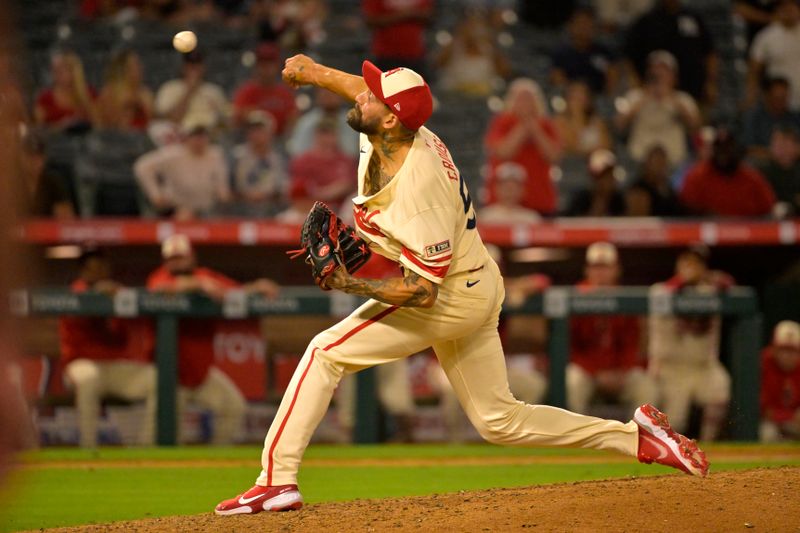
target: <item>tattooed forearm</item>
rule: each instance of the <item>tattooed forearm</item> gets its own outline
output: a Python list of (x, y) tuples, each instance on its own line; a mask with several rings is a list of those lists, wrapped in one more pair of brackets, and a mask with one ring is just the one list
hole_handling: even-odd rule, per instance
[(436, 285), (415, 273), (410, 274), (404, 278), (391, 278), (382, 280), (354, 278), (345, 273), (343, 273), (328, 281), (328, 287), (335, 288), (347, 293), (359, 295), (375, 299), (388, 304), (411, 307), (432, 307), (438, 295), (438, 289)]

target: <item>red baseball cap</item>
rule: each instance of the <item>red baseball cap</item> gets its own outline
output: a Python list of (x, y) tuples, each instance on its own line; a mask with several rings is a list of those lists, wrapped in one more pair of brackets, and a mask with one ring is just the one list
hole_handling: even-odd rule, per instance
[(400, 67), (383, 72), (369, 61), (364, 61), (362, 67), (362, 75), (368, 87), (381, 101), (387, 105), (405, 127), (412, 131), (418, 130), (428, 119), (432, 115), (433, 105), (432, 95), (428, 85), (420, 75), (411, 69)]

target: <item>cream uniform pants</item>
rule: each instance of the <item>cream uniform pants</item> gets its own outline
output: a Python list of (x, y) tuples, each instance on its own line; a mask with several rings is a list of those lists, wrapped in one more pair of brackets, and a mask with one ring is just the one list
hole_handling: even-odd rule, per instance
[(635, 422), (624, 423), (579, 415), (562, 409), (519, 402), (510, 394), (503, 352), (497, 328), (498, 318), (504, 295), (503, 281), (495, 262), (489, 261), (481, 270), (447, 277), (439, 287), (438, 298), (431, 308), (398, 307), (370, 300), (340, 322), (318, 335), (312, 340), (294, 374), (266, 437), (262, 457), (262, 471), (255, 483), (265, 486), (295, 484), (302, 456), (312, 434), (326, 412), (335, 388), (343, 375), (406, 357), (432, 346), (470, 421), (485, 439), (494, 443), (519, 446), (567, 446), (616, 451), (632, 456), (637, 454), (638, 434)]
[(79, 423), (80, 443), (82, 447), (92, 448), (97, 446), (97, 429), (102, 397), (116, 396), (129, 401), (145, 401), (145, 415), (138, 436), (138, 445), (152, 445), (154, 438), (156, 403), (156, 369), (154, 365), (140, 362), (122, 360), (100, 361), (79, 358), (72, 361), (66, 365), (64, 373), (75, 389), (75, 399)]

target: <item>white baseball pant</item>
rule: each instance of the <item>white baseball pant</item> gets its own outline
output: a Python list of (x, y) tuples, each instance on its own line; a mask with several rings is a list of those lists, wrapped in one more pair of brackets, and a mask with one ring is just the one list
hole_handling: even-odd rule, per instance
[(145, 401), (145, 416), (139, 433), (138, 442), (143, 445), (152, 445), (154, 438), (156, 403), (156, 370), (153, 364), (122, 360), (100, 361), (85, 359), (75, 359), (66, 365), (64, 372), (66, 377), (75, 389), (75, 403), (78, 414), (80, 441), (82, 447), (92, 448), (97, 446), (97, 429), (102, 397), (114, 396), (130, 401)]
[(439, 286), (438, 299), (431, 308), (398, 307), (370, 300), (340, 322), (318, 335), (312, 340), (294, 374), (266, 437), (262, 457), (262, 471), (255, 483), (265, 486), (296, 483), (299, 465), (312, 434), (326, 412), (335, 388), (343, 375), (406, 357), (432, 346), (469, 419), (484, 438), (493, 443), (520, 446), (565, 446), (617, 451), (630, 456), (637, 454), (638, 432), (635, 422), (624, 423), (584, 416), (551, 406), (530, 405), (517, 401), (509, 391), (504, 356), (497, 328), (498, 318), (504, 295), (503, 280), (495, 263), (490, 261), (480, 271), (449, 276)]
[[(645, 403), (657, 403), (659, 398), (657, 382), (642, 368), (633, 368), (626, 373), (622, 390), (619, 395), (619, 400), (632, 410)], [(596, 386), (592, 375), (579, 365), (570, 362), (566, 368), (567, 408), (578, 413), (587, 413), (590, 403), (596, 392)]]
[[(209, 410), (212, 415), (212, 444), (230, 444), (234, 442), (241, 429), (246, 409), (246, 400), (236, 385), (226, 374), (216, 367), (211, 367), (205, 380), (198, 387), (190, 388), (181, 386), (178, 390), (178, 421), (182, 420), (182, 414), (185, 409), (186, 405), (190, 403)], [(185, 438), (179, 430), (179, 442), (184, 442)]]

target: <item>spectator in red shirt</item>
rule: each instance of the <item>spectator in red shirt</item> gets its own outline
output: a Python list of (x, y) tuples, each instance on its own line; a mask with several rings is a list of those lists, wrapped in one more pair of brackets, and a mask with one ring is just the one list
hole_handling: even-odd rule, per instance
[[(152, 337), (143, 321), (101, 317), (63, 316), (59, 320), (60, 349), (65, 368), (64, 373), (69, 383), (74, 387), (79, 424), (80, 446), (91, 448), (97, 447), (97, 423), (100, 412), (101, 399), (110, 396), (121, 398), (130, 401), (144, 401), (146, 415), (139, 433), (139, 444), (152, 445), (155, 422), (156, 394), (156, 370), (148, 359), (152, 349)], [(79, 277), (70, 285), (74, 292), (94, 291), (110, 295), (119, 289), (120, 285), (112, 279), (110, 263), (102, 251), (95, 249), (86, 249), (81, 255)]]
[[(639, 357), (640, 333), (639, 319), (634, 316), (608, 315), (587, 315), (570, 318), (570, 360), (566, 372), (568, 409), (580, 413), (586, 413), (592, 399), (597, 396), (622, 402), (633, 409), (642, 404), (654, 402), (657, 397), (655, 382), (645, 371)], [(596, 242), (588, 248), (586, 256), (585, 278), (576, 285), (579, 292), (599, 292), (617, 286), (621, 271), (616, 246), (606, 242)]]
[(680, 195), (681, 202), (691, 211), (700, 215), (733, 216), (764, 216), (770, 213), (776, 200), (772, 188), (760, 172), (742, 161), (744, 152), (731, 132), (725, 129), (718, 129), (714, 142), (711, 160), (698, 162), (687, 173)]
[(800, 439), (800, 323), (786, 320), (777, 324), (774, 331), (772, 344), (762, 350), (761, 387), (761, 414), (760, 439), (765, 442), (771, 442), (787, 439)]
[(243, 125), (248, 114), (255, 109), (269, 112), (276, 120), (276, 135), (282, 135), (290, 130), (296, 118), (297, 109), (293, 93), (280, 80), (281, 65), (280, 60), (280, 50), (276, 45), (269, 43), (263, 43), (255, 49), (256, 61), (252, 78), (239, 87), (235, 92), (233, 99), (233, 115), (234, 123), (238, 126)]
[(557, 206), (557, 194), (551, 178), (551, 166), (561, 158), (562, 149), (555, 124), (547, 115), (547, 108), (540, 86), (534, 81), (527, 78), (520, 78), (511, 83), (505, 97), (505, 110), (494, 117), (490, 124), (484, 141), (488, 156), (489, 171), (487, 177), (484, 203), (492, 203), (496, 201), (497, 167), (504, 162), (512, 161), (524, 167), (528, 175), (522, 205), (541, 214), (553, 214)]
[(362, 0), (362, 10), (367, 24), (372, 31), (371, 53), (375, 64), (382, 70), (388, 70), (401, 66), (412, 69), (425, 77), (425, 58), (427, 52), (425, 42), (425, 29), (431, 20), (433, 13), (433, 0)]
[(97, 120), (98, 116), (95, 101), (95, 92), (86, 82), (82, 63), (78, 55), (72, 52), (56, 52), (51, 59), (51, 68), (52, 86), (43, 90), (37, 95), (34, 108), (34, 114), (37, 124), (45, 125), (53, 130), (79, 133), (90, 129)]
[[(193, 403), (210, 410), (214, 419), (212, 444), (224, 444), (233, 442), (240, 428), (246, 409), (245, 398), (230, 378), (214, 365), (214, 320), (204, 319), (183, 319), (179, 326), (178, 357), (178, 403), (180, 412), (187, 403)], [(165, 263), (149, 275), (146, 286), (149, 290), (170, 293), (199, 293), (220, 301), (228, 290), (240, 288), (249, 292), (258, 292), (271, 296), (277, 295), (278, 287), (274, 282), (266, 279), (257, 280), (244, 286), (220, 273), (197, 265), (196, 256), (189, 240), (185, 235), (175, 234), (162, 243), (162, 257)], [(184, 441), (183, 437), (179, 435), (179, 440)]]
[(341, 205), (353, 191), (352, 176), (356, 174), (357, 161), (342, 151), (339, 145), (337, 133), (338, 124), (329, 118), (323, 118), (317, 125), (314, 144), (310, 150), (292, 159), (289, 170), (291, 178), (290, 194), (294, 198), (308, 198), (309, 206), (316, 200), (325, 201), (333, 210), (338, 211)]

